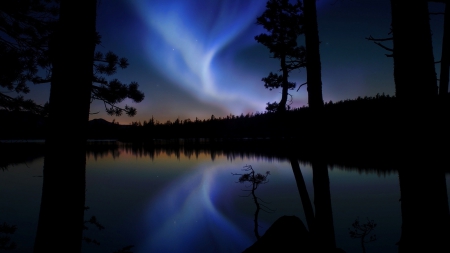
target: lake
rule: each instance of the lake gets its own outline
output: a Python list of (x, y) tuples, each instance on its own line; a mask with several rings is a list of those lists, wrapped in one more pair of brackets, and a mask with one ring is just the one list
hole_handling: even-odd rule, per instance
[[(111, 147), (88, 152), (86, 166), (86, 202), (85, 221), (94, 215), (104, 229), (100, 230), (91, 224), (85, 224), (89, 229), (84, 231), (84, 236), (97, 241), (99, 245), (83, 242), (83, 252), (114, 252), (128, 245), (134, 245), (131, 252), (241, 252), (256, 241), (253, 222), (256, 207), (249, 193), (249, 183), (238, 183), (239, 176), (232, 173), (245, 173), (244, 166), (251, 165), (255, 172), (264, 174), (269, 170), (268, 182), (257, 187), (256, 194), (270, 210), (259, 214), (259, 234), (263, 234), (275, 220), (284, 215), (296, 215), (306, 224), (303, 208), (290, 162), (286, 159), (246, 153), (211, 152), (211, 150), (163, 149), (133, 148), (129, 145), (113, 143)], [(351, 168), (329, 164), (328, 169), (336, 246), (348, 252), (362, 252), (360, 240), (351, 238), (348, 232), (356, 218), (362, 223), (372, 220), (378, 225), (370, 235), (375, 234), (377, 239), (365, 245), (367, 252), (398, 252), (397, 244), (401, 235), (402, 218), (399, 176), (396, 168), (388, 166), (384, 169)], [(14, 252), (32, 252), (38, 219), (42, 189), (43, 156), (28, 158), (25, 163), (14, 162), (0, 172), (0, 222), (17, 226), (17, 231), (9, 237), (18, 245)], [(312, 166), (308, 161), (300, 161), (300, 167), (312, 203), (314, 195)], [(446, 174), (446, 184), (450, 184), (450, 176)]]

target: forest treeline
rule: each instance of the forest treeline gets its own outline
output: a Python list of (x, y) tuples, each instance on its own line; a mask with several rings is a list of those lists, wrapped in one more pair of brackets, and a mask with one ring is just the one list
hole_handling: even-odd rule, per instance
[[(337, 102), (329, 102), (324, 104), (324, 110), (320, 113), (314, 112), (308, 107), (301, 107), (281, 113), (274, 113), (270, 112), (235, 115), (230, 115), (223, 117), (216, 117), (212, 114), (211, 118), (202, 120), (178, 119), (161, 123), (152, 119), (148, 121), (132, 123), (132, 131), (123, 131), (123, 135), (118, 137), (134, 141), (147, 141), (153, 139), (192, 138), (226, 139), (239, 138), (263, 138), (274, 139), (293, 138), (301, 140), (309, 139), (308, 133), (325, 136), (327, 138), (336, 138), (344, 140), (356, 139), (393, 137), (397, 127), (405, 127), (397, 130), (405, 132), (412, 131), (419, 126), (422, 128), (421, 133), (425, 134), (424, 129), (428, 127), (433, 128), (447, 125), (444, 118), (449, 109), (449, 97), (427, 101), (417, 101), (417, 103), (407, 105), (394, 97), (382, 94), (374, 97), (360, 97)], [(320, 120), (321, 124), (314, 124), (315, 120)], [(308, 129), (312, 127), (319, 127), (315, 129)], [(420, 135), (417, 131), (415, 135)]]
[[(247, 139), (295, 140), (306, 146), (310, 143), (318, 141), (322, 142), (321, 146), (331, 145), (351, 148), (365, 147), (377, 144), (385, 144), (392, 148), (406, 139), (405, 146), (413, 140), (431, 141), (448, 138), (445, 130), (450, 124), (444, 119), (450, 110), (450, 96), (442, 97), (429, 101), (417, 101), (417, 103), (406, 105), (393, 96), (379, 94), (373, 97), (359, 97), (355, 99), (325, 103), (321, 114), (312, 113), (309, 107), (302, 107), (289, 110), (283, 113), (263, 112), (217, 117), (213, 115), (207, 119), (178, 119), (162, 123), (152, 118), (143, 122), (137, 121), (127, 125), (119, 125), (118, 123), (99, 120), (90, 121), (88, 139), (114, 139), (133, 142), (145, 142), (149, 143), (159, 139), (183, 139), (187, 141), (198, 141), (202, 139), (213, 141), (221, 141)], [(4, 131), (0, 131), (0, 139), (39, 138), (45, 137), (46, 127), (45, 118), (34, 117), (24, 117), (20, 120), (16, 120), (4, 121), (1, 126)], [(320, 124), (311, 124), (319, 120)]]

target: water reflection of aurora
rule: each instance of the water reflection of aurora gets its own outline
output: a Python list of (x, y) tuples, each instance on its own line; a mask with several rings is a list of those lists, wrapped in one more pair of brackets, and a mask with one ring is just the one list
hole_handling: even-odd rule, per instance
[[(226, 183), (231, 181), (221, 179), (225, 176), (231, 177), (229, 173), (219, 167), (202, 166), (189, 175), (172, 182), (151, 203), (148, 210), (147, 222), (149, 229), (148, 240), (144, 243), (149, 252), (239, 252), (252, 243), (253, 239), (236, 224), (230, 219), (229, 215), (236, 216), (222, 203), (233, 203), (232, 199), (237, 197), (236, 191), (231, 189), (234, 185), (226, 187)], [(225, 195), (221, 190), (227, 188), (231, 190)]]
[[(217, 162), (212, 162), (210, 157), (201, 155), (198, 160), (194, 159), (186, 161), (186, 157), (181, 157), (181, 161), (172, 161), (170, 167), (175, 168), (181, 164), (185, 166), (195, 161), (194, 168), (184, 168), (183, 176), (172, 180), (155, 194), (151, 200), (146, 210), (146, 237), (142, 246), (142, 252), (240, 252), (255, 241), (253, 233), (253, 215), (255, 208), (250, 198), (241, 198), (241, 196), (248, 194), (242, 191), (246, 187), (240, 184), (236, 184), (237, 178), (232, 176), (230, 172), (239, 172), (243, 165), (243, 160), (231, 163), (224, 157), (219, 157)], [(276, 164), (265, 165), (261, 162), (251, 161), (261, 169), (276, 170)], [(265, 231), (270, 225), (263, 213), (261, 221), (261, 231)], [(261, 194), (270, 189), (270, 185), (260, 187)]]
[[(83, 245), (83, 252), (113, 252), (127, 245), (134, 244), (133, 252), (240, 252), (256, 240), (253, 233), (253, 216), (255, 208), (251, 198), (239, 197), (246, 194), (244, 185), (237, 183), (238, 177), (230, 174), (241, 172), (243, 165), (250, 164), (258, 172), (270, 171), (269, 183), (260, 187), (257, 191), (258, 196), (269, 203), (269, 207), (276, 210), (274, 214), (260, 213), (261, 235), (281, 215), (296, 215), (305, 221), (300, 200), (290, 165), (286, 161), (250, 155), (231, 159), (219, 152), (212, 161), (210, 151), (188, 156), (182, 151), (177, 153), (170, 150), (153, 152), (137, 152), (121, 147), (107, 152), (100, 152), (96, 159), (93, 154), (87, 155), (86, 206), (91, 207), (86, 212), (85, 219), (94, 215), (106, 229), (99, 231), (93, 228), (84, 231), (84, 235), (99, 241), (101, 246)], [(367, 247), (384, 252), (398, 252), (395, 244), (400, 237), (401, 218), (400, 213), (398, 176), (396, 171), (380, 175), (373, 171), (343, 170), (334, 168), (329, 170), (333, 214), (337, 245), (349, 252), (360, 252), (359, 244), (348, 236), (348, 228), (358, 215), (362, 221), (368, 216), (378, 223), (376, 234), (379, 239)], [(4, 221), (19, 226), (13, 240), (24, 249), (32, 247), (39, 206), (42, 177), (33, 177), (42, 173), (43, 158), (28, 163), (11, 167), (3, 173), (0, 182), (4, 191), (0, 195), (0, 207)], [(300, 164), (312, 202), (314, 198), (311, 169), (308, 164)]]
[[(257, 195), (269, 203), (270, 208), (277, 210), (272, 214), (260, 213), (261, 235), (281, 215), (295, 215), (305, 221), (303, 211), (290, 164), (284, 161), (274, 160), (270, 161), (261, 157), (239, 157), (232, 160), (219, 153), (212, 162), (211, 153), (203, 152), (189, 158), (182, 152), (178, 154), (161, 152), (153, 156), (143, 153), (122, 150), (119, 158), (109, 165), (107, 170), (109, 175), (117, 173), (112, 180), (108, 182), (110, 190), (106, 194), (117, 197), (117, 203), (111, 203), (110, 208), (123, 210), (124, 220), (130, 220), (135, 224), (133, 229), (120, 228), (128, 241), (136, 245), (136, 252), (240, 252), (256, 240), (253, 233), (254, 204), (250, 198), (240, 197), (246, 194), (244, 185), (236, 183), (238, 178), (230, 173), (239, 173), (244, 165), (251, 164), (257, 172), (270, 171), (269, 183), (260, 187), (257, 191)], [(335, 169), (329, 171), (335, 228), (338, 246), (353, 252), (359, 251), (358, 246), (348, 235), (347, 229), (357, 216), (373, 218), (384, 225), (377, 228), (377, 236), (384, 235), (384, 239), (372, 245), (388, 252), (395, 249), (395, 242), (398, 241), (400, 225), (398, 199), (398, 178), (395, 173), (379, 176), (375, 174), (360, 174), (356, 171), (346, 171)], [(302, 163), (301, 167), (311, 199), (314, 200), (311, 167)], [(93, 167), (88, 174), (104, 181), (105, 173), (95, 174)], [(126, 193), (114, 192), (118, 184), (126, 188)], [(95, 183), (88, 183), (89, 192), (95, 192)], [(102, 163), (109, 159), (104, 157)]]

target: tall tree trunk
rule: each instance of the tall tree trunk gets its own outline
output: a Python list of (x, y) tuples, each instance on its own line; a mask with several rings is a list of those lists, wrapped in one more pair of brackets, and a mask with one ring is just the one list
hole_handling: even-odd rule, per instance
[(439, 87), (439, 95), (448, 95), (449, 78), (450, 58), (450, 5), (447, 1), (445, 4), (444, 22), (443, 35), (442, 49), (441, 56), (441, 63)]
[(286, 111), (286, 106), (288, 94), (288, 85), (289, 87), (288, 78), (288, 70), (286, 64), (286, 56), (284, 55), (281, 56), (281, 61), (280, 66), (281, 64), (283, 82), (282, 83), (282, 98), (280, 101), (277, 112), (282, 112)]
[(46, 151), (44, 163), (44, 173), (41, 206), (34, 250), (36, 252), (51, 252), (55, 251), (74, 252), (81, 252), (82, 232), (84, 219), (85, 189), (86, 139), (93, 71), (93, 59), (95, 47), (96, 26), (96, 11), (97, 1), (78, 2), (62, 0), (60, 4), (60, 16), (58, 29), (53, 36), (50, 46), (50, 50), (53, 69), (51, 81), (50, 100), (49, 129), (46, 139)]
[(308, 103), (310, 108), (315, 109), (322, 108), (324, 104), (323, 101), (322, 89), (321, 70), (321, 66), (319, 46), (320, 42), (319, 40), (316, 5), (316, 0), (304, 0), (304, 7), (303, 11), (305, 20), (304, 29), (305, 27), (305, 37), (306, 59), (307, 84), (308, 96)]
[(431, 33), (429, 21), (428, 0), (414, 0), (410, 1), (398, 0), (391, 0), (392, 26), (393, 42), (394, 76), (397, 98), (404, 100), (417, 101), (417, 99), (423, 99), (430, 98), (437, 95), (437, 84), (432, 44)]
[(330, 252), (336, 248), (333, 217), (332, 212), (330, 188), (328, 170), (326, 163), (317, 160), (313, 160), (312, 163), (313, 176), (314, 194), (315, 216), (314, 231), (313, 235), (318, 252)]

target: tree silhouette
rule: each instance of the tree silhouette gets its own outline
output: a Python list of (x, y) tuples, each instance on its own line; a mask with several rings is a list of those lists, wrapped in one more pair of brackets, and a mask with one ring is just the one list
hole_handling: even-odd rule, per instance
[[(0, 108), (12, 111), (25, 110), (37, 113), (42, 112), (43, 107), (36, 104), (31, 100), (25, 100), (22, 95), (30, 92), (28, 84), (37, 77), (39, 68), (45, 69), (49, 69), (48, 52), (48, 40), (57, 19), (58, 10), (56, 2), (50, 0), (46, 1), (38, 0), (33, 1), (19, 0), (5, 0), (0, 2), (0, 70), (0, 88), (5, 89), (0, 91)], [(17, 93), (16, 97), (9, 95), (10, 92)]]
[(440, 69), (439, 88), (439, 95), (447, 95), (448, 93), (449, 80), (450, 64), (450, 3), (446, 0), (429, 0), (435, 2), (441, 2), (445, 5), (444, 16), (443, 32), (442, 45)]
[(128, 62), (126, 58), (120, 58), (112, 52), (110, 50), (108, 53), (104, 54), (100, 52), (96, 52), (94, 56), (94, 70), (93, 81), (99, 85), (92, 85), (92, 99), (95, 99), (103, 101), (106, 111), (110, 115), (120, 116), (124, 112), (129, 116), (134, 116), (136, 113), (136, 109), (127, 105), (123, 108), (115, 105), (121, 102), (125, 99), (128, 98), (138, 103), (144, 99), (144, 94), (138, 90), (139, 86), (137, 82), (132, 82), (129, 84), (123, 84), (118, 79), (114, 79), (108, 82), (105, 77), (100, 75), (112, 75), (116, 73), (118, 66), (123, 69), (128, 66)]
[[(437, 83), (432, 46), (431, 33), (429, 21), (428, 1), (414, 1), (408, 2), (408, 12), (404, 13), (404, 2), (397, 0), (391, 0), (393, 45), (394, 65), (394, 77), (396, 85), (396, 96), (399, 98), (413, 99), (425, 97), (431, 97), (437, 94)], [(423, 59), (418, 61), (415, 59)]]
[(258, 226), (259, 228), (258, 221), (258, 217), (260, 210), (266, 211), (273, 211), (269, 209), (264, 205), (260, 203), (258, 198), (255, 193), (256, 190), (260, 184), (264, 184), (268, 182), (267, 178), (270, 174), (269, 170), (265, 174), (255, 173), (251, 165), (247, 165), (241, 170), (249, 172), (242, 174), (232, 173), (232, 175), (240, 175), (238, 182), (241, 183), (251, 182), (251, 187), (250, 194), (251, 194), (256, 207), (256, 210), (254, 216), (254, 233), (258, 241), (262, 237), (259, 235)]
[[(37, 113), (47, 113), (43, 106), (38, 105), (33, 101), (24, 99), (22, 95), (30, 91), (28, 85), (32, 82), (36, 84), (51, 83), (54, 69), (55, 50), (52, 50), (58, 42), (58, 19), (60, 12), (60, 1), (54, 0), (37, 0), (33, 1), (19, 0), (7, 0), (0, 2), (0, 56), (0, 68), (4, 71), (0, 72), (0, 87), (7, 91), (0, 91), (0, 108), (12, 111), (28, 110)], [(112, 52), (105, 53), (97, 52), (92, 56), (94, 61), (91, 67), (95, 70), (92, 76), (91, 101), (95, 99), (103, 101), (107, 114), (119, 116), (124, 112), (130, 116), (136, 115), (136, 109), (127, 105), (122, 108), (116, 105), (128, 97), (135, 102), (141, 102), (145, 95), (139, 90), (136, 81), (126, 85), (115, 79), (107, 81), (105, 77), (116, 73), (117, 67), (124, 68), (128, 66), (127, 58), (120, 58)], [(96, 45), (101, 44), (100, 35), (95, 32), (95, 36), (91, 36), (92, 42)], [(6, 92), (15, 92), (19, 95), (15, 97), (7, 95)], [(72, 64), (78, 64), (74, 60)], [(45, 72), (44, 76), (40, 75)]]
[(303, 32), (302, 29), (303, 18), (301, 14), (301, 3), (292, 4), (287, 0), (269, 0), (266, 5), (266, 9), (262, 15), (257, 18), (257, 24), (261, 25), (270, 33), (265, 33), (255, 36), (255, 40), (268, 48), (273, 56), (271, 57), (280, 59), (281, 75), (272, 72), (266, 77), (262, 79), (265, 87), (271, 90), (277, 88), (282, 88), (282, 97), (279, 103), (267, 103), (267, 111), (285, 111), (288, 98), (288, 89), (295, 89), (296, 83), (288, 81), (289, 72), (293, 70), (305, 66), (305, 48), (297, 45), (297, 38)]
[[(391, 13), (392, 21), (390, 34), (392, 37), (380, 39), (376, 39), (370, 36), (368, 39), (373, 41), (378, 45), (389, 51), (388, 57), (393, 57), (394, 63), (394, 76), (396, 97), (402, 100), (407, 100), (413, 102), (420, 98), (430, 99), (438, 93), (431, 34), (429, 19), (428, 0), (414, 1), (410, 1), (405, 5), (405, 1), (395, 0), (391, 0)], [(384, 46), (379, 42), (392, 40), (393, 44), (392, 48)], [(408, 9), (407, 13), (404, 11), (406, 6)]]
[(12, 250), (16, 249), (17, 246), (16, 243), (11, 241), (10, 235), (14, 234), (17, 228), (15, 225), (9, 225), (5, 222), (2, 224), (0, 224), (0, 250)]
[(52, 34), (49, 43), (49, 52), (52, 68), (49, 107), (49, 116), (48, 133), (46, 137), (42, 195), (38, 224), (34, 248), (34, 252), (48, 252), (63, 248), (72, 252), (80, 252), (81, 248), (83, 225), (84, 226), (86, 146), (88, 123), (92, 89), (94, 53), (98, 38), (96, 31), (96, 19), (97, 1), (79, 2), (61, 0), (60, 3), (58, 24)]
[(361, 245), (363, 253), (366, 253), (365, 244), (372, 242), (376, 240), (376, 235), (371, 235), (368, 240), (366, 238), (375, 228), (377, 224), (372, 220), (369, 220), (367, 217), (367, 222), (363, 224), (360, 224), (358, 217), (352, 224), (352, 229), (349, 228), (349, 234), (351, 238), (356, 239), (360, 238)]
[[(117, 71), (118, 66), (123, 69), (127, 68), (129, 64), (126, 58), (120, 58), (114, 53), (110, 51), (105, 54), (97, 50), (93, 56), (92, 67), (93, 65), (93, 70), (91, 80), (91, 102), (94, 100), (98, 100), (103, 101), (107, 114), (112, 115), (121, 116), (124, 111), (129, 116), (134, 116), (137, 112), (135, 108), (127, 105), (124, 107), (117, 106), (117, 104), (128, 98), (137, 103), (141, 102), (144, 98), (144, 94), (139, 90), (139, 86), (137, 82), (132, 82), (129, 84), (125, 84), (116, 79), (107, 81), (105, 76), (109, 76), (114, 75)], [(34, 83), (44, 83), (52, 81), (52, 72), (49, 72), (49, 75), (45, 78), (38, 77), (34, 79)], [(101, 45), (101, 36), (96, 31), (94, 36), (91, 38), (95, 45)]]

